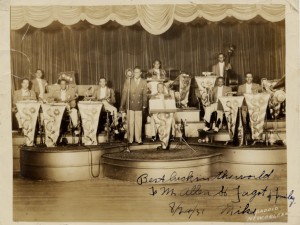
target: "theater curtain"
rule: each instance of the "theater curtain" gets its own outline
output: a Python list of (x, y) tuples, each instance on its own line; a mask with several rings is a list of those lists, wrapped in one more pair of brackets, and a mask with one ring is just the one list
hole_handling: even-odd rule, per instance
[(233, 17), (239, 20), (248, 20), (258, 16), (272, 22), (276, 22), (284, 19), (285, 13), (285, 9), (284, 5), (273, 4), (265, 5), (261, 4), (253, 5), (249, 5), (245, 4), (241, 5), (224, 4), (210, 5), (191, 4), (187, 5), (146, 5), (98, 6), (11, 6), (11, 27), (15, 30), (23, 27), (27, 23), (34, 27), (39, 28), (47, 27), (54, 21), (58, 21), (65, 25), (73, 25), (80, 21), (85, 20), (94, 25), (102, 25), (106, 23), (110, 20), (115, 21), (122, 25), (127, 26), (140, 22), (143, 28), (150, 33), (155, 35), (162, 34), (170, 28), (174, 20), (181, 22), (190, 22), (198, 17), (206, 19), (214, 22), (219, 21), (227, 17)]
[(252, 71), (256, 82), (260, 83), (262, 77), (270, 79), (280, 78), (285, 72), (285, 28), (284, 21), (276, 23), (268, 22), (264, 20), (243, 22), (236, 20), (231, 20), (215, 23), (200, 19), (189, 23), (174, 23), (168, 31), (161, 35), (153, 35), (144, 30), (139, 24), (132, 26), (125, 27), (113, 22), (100, 26), (94, 26), (84, 21), (73, 26), (65, 26), (58, 23), (43, 29), (37, 29), (30, 26), (11, 32), (11, 64), (16, 88), (20, 88), (19, 78), (25, 77), (32, 78), (36, 68), (42, 68), (45, 72), (45, 78), (51, 84), (56, 82), (58, 73), (62, 71), (76, 71), (77, 84), (97, 84), (100, 76), (104, 76), (108, 79), (109, 83), (116, 91), (118, 100), (125, 79), (124, 72), (126, 68), (131, 68), (138, 65), (145, 71), (151, 68), (152, 61), (157, 58), (161, 60), (164, 68), (174, 68), (188, 73), (192, 75), (199, 75), (204, 71), (210, 71), (213, 64), (217, 62), (217, 56), (220, 51), (226, 52), (230, 44), (236, 44), (236, 50), (231, 63), (236, 73), (241, 76), (247, 71)]

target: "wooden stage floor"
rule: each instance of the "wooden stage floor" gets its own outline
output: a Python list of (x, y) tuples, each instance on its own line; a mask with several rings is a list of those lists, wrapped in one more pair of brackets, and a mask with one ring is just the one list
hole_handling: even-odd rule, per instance
[[(218, 221), (252, 221), (257, 222), (276, 221), (285, 222), (287, 218), (287, 200), (279, 197), (276, 204), (276, 189), (278, 188), (277, 195), (284, 195), (289, 194), (287, 189), (286, 176), (282, 176), (278, 179), (264, 180), (229, 180), (219, 179), (190, 183), (171, 184), (139, 185), (134, 182), (121, 181), (104, 178), (94, 179), (85, 181), (67, 182), (36, 181), (24, 179), (15, 173), (13, 189), (13, 213), (14, 221), (74, 222), (118, 222), (122, 221), (127, 222), (140, 221), (149, 222)], [(256, 209), (255, 216), (250, 213)], [(248, 202), (250, 206), (246, 209)], [(170, 188), (168, 193), (167, 188)]]

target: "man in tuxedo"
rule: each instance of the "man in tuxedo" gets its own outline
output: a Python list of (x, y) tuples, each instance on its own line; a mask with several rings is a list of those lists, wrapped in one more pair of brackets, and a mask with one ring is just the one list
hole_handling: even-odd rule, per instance
[(70, 116), (73, 126), (73, 128), (77, 128), (78, 124), (78, 113), (76, 107), (76, 101), (78, 96), (72, 88), (68, 88), (68, 82), (64, 79), (60, 79), (62, 80), (59, 80), (60, 89), (59, 90), (55, 90), (49, 93), (48, 100), (50, 99), (54, 99), (55, 102), (60, 102), (67, 103), (67, 111), (69, 116)]
[(44, 74), (43, 70), (39, 69), (37, 69), (35, 73), (35, 79), (31, 80), (32, 85), (32, 89), (35, 93), (38, 99), (41, 100), (44, 98), (44, 95), (47, 91), (47, 86), (48, 84), (46, 80), (42, 78)]
[(18, 122), (19, 129), (22, 129), (22, 125), (20, 115), (18, 112), (16, 105), (17, 102), (20, 101), (33, 100), (37, 100), (35, 92), (31, 90), (29, 90), (29, 86), (30, 82), (29, 79), (25, 78), (22, 81), (21, 85), (21, 89), (15, 91), (13, 95), (13, 108), (12, 110), (15, 114), (16, 118)]
[(232, 92), (232, 91), (231, 87), (225, 86), (224, 85), (224, 78), (222, 77), (218, 77), (217, 82), (217, 86), (213, 87), (212, 91), (209, 94), (209, 96), (211, 104), (206, 107), (205, 110), (204, 121), (205, 119), (205, 126), (203, 130), (204, 131), (206, 132), (210, 130), (211, 124), (210, 125), (211, 116), (213, 112), (217, 112), (217, 117), (214, 129), (215, 132), (218, 132), (221, 124), (222, 124), (223, 114), (222, 106), (221, 105), (218, 101), (220, 97), (225, 96), (226, 96), (228, 92)]
[(255, 94), (263, 91), (260, 85), (255, 83), (253, 83), (253, 76), (251, 72), (247, 72), (245, 75), (246, 81), (246, 83), (242, 85), (239, 86), (238, 89), (237, 95), (239, 96), (243, 96), (245, 93), (250, 94)]
[(231, 67), (231, 64), (227, 63), (225, 63), (225, 55), (223, 53), (219, 53), (218, 56), (218, 63), (214, 65), (213, 64), (212, 70), (213, 74), (218, 75), (216, 76), (224, 77), (224, 80), (226, 80), (227, 72), (229, 70), (233, 67)]
[[(133, 143), (134, 137), (137, 144), (142, 144), (142, 116), (143, 112), (146, 108), (147, 104), (147, 82), (143, 79), (141, 77), (142, 72), (140, 67), (135, 67), (133, 71), (133, 79), (127, 79), (125, 82), (122, 94), (121, 102), (120, 111), (124, 111), (126, 106), (127, 112), (129, 122), (128, 129), (129, 133), (128, 138), (129, 143)], [(128, 100), (128, 93), (129, 95), (129, 103)]]

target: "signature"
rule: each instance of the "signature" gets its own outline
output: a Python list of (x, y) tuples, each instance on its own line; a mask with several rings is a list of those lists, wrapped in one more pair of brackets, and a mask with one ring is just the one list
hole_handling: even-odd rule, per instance
[(242, 214), (255, 215), (256, 209), (257, 208), (252, 209), (250, 208), (250, 204), (248, 203), (243, 207), (239, 206), (239, 207), (236, 206), (231, 203), (232, 204), (228, 204), (222, 209), (220, 214), (233, 215), (239, 214), (238, 215)]

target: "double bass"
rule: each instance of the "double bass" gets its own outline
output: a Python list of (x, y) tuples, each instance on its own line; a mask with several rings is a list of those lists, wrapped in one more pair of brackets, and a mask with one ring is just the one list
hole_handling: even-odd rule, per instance
[[(238, 78), (237, 74), (233, 71), (231, 67), (226, 71), (226, 79), (225, 81), (226, 85), (231, 87), (233, 91), (237, 91), (238, 85)], [(225, 60), (228, 61), (225, 63), (230, 64), (231, 58), (234, 54), (236, 47), (235, 45), (231, 45), (227, 51)]]

